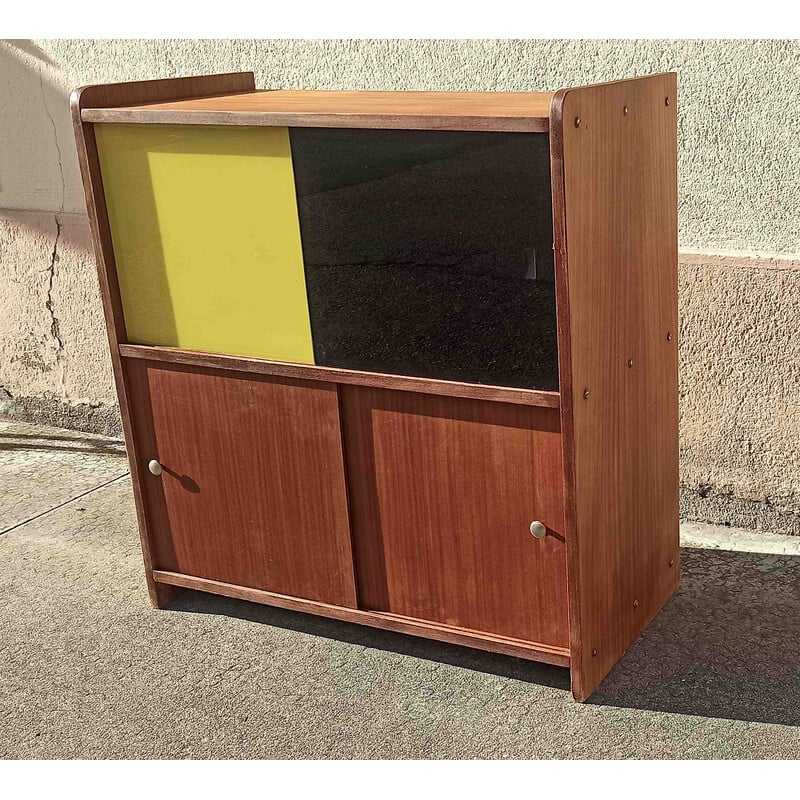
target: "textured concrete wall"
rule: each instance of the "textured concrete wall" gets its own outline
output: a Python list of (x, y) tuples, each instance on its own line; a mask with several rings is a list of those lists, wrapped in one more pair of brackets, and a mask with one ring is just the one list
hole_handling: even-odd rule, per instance
[(87, 83), (254, 69), (257, 87), (349, 89), (544, 90), (668, 70), (679, 72), (679, 209), (681, 257), (681, 416), (683, 507), (686, 517), (800, 533), (800, 465), (794, 443), (800, 434), (799, 390), (800, 172), (800, 116), (794, 114), (800, 82), (800, 41), (254, 41), (158, 41), (26, 40), (0, 43), (0, 303), (0, 412), (102, 431), (119, 430), (68, 107), (69, 89)]
[(679, 276), (680, 342), (679, 350), (682, 510), (685, 518), (791, 533), (800, 535), (800, 319), (800, 261), (759, 260), (683, 254)]

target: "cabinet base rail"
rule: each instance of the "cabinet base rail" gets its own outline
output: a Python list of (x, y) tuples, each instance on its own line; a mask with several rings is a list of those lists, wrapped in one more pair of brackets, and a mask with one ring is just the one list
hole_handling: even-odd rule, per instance
[(205, 592), (354, 623), (436, 640), (564, 667), (570, 667), (570, 649), (545, 644), (528, 642), (507, 637), (465, 629), (388, 613), (336, 606), (320, 602), (178, 573), (167, 571), (153, 570), (153, 578), (156, 583)]

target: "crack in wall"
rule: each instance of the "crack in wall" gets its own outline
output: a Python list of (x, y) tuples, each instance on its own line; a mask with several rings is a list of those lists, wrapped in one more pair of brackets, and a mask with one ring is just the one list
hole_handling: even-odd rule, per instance
[(65, 375), (65, 367), (63, 361), (64, 343), (61, 337), (59, 320), (54, 311), (53, 290), (57, 264), (59, 259), (58, 246), (62, 230), (58, 214), (64, 212), (66, 193), (66, 187), (63, 162), (56, 123), (54, 118), (48, 106), (44, 83), (43, 72), (40, 67), (39, 71), (41, 96), (44, 109), (51, 125), (58, 163), (59, 174), (61, 183), (61, 194), (60, 211), (55, 214), (56, 233), (49, 265), (49, 280), (45, 305), (51, 318), (50, 332), (56, 346), (55, 358), (58, 371), (57, 389), (63, 398), (67, 399)]
[(61, 183), (61, 196), (60, 211), (64, 212), (66, 189), (62, 156), (55, 121), (48, 107), (44, 87), (43, 75), (41, 67), (39, 71), (40, 79), (40, 88), (44, 109), (50, 122), (52, 128), (55, 146), (57, 154), (58, 164)]
[(49, 274), (49, 278), (46, 305), (51, 317), (51, 333), (57, 344), (57, 352), (63, 351), (64, 347), (63, 342), (60, 337), (60, 328), (58, 319), (55, 315), (52, 294), (57, 262), (59, 258), (57, 250), (61, 232), (61, 224), (56, 216), (55, 220), (56, 228), (56, 234), (48, 270)]
[(54, 311), (53, 290), (57, 263), (59, 259), (58, 252), (58, 246), (61, 234), (61, 224), (56, 214), (55, 218), (56, 234), (48, 270), (49, 274), (47, 297), (45, 304), (51, 319), (51, 334), (56, 344), (56, 364), (60, 369), (60, 374), (58, 380), (58, 387), (62, 395), (66, 397), (65, 384), (65, 371), (62, 359), (64, 351), (64, 343), (61, 337), (59, 320)]

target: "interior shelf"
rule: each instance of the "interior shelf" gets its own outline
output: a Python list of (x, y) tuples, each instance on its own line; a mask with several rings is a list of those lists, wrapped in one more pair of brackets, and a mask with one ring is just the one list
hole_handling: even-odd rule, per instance
[(390, 389), (451, 397), (460, 397), (555, 409), (560, 408), (560, 392), (533, 390), (386, 374), (304, 364), (274, 361), (264, 359), (240, 357), (165, 347), (122, 343), (119, 347), (119, 353), (123, 358), (144, 360), (291, 378)]

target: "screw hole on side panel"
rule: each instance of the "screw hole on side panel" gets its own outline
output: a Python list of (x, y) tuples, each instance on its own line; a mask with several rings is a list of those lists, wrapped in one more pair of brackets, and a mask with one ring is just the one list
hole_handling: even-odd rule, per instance
[(592, 657), (596, 657), (598, 653), (597, 649), (595, 647), (591, 652)]
[(674, 566), (675, 561), (674, 557), (673, 559), (670, 559), (669, 564), (670, 567)]
[(590, 393), (589, 389), (585, 389), (583, 393), (583, 395), (584, 399), (588, 399), (590, 395)]
[(576, 128), (580, 127), (581, 123), (581, 119), (579, 116), (575, 118), (574, 123), (574, 124)]
[(636, 609), (639, 607), (639, 602), (638, 600), (634, 600), (633, 604), (633, 608)]
[(634, 362), (633, 359), (629, 359), (627, 363), (628, 368), (632, 368), (634, 366)]
[(626, 104), (623, 109), (623, 113), (626, 117), (629, 113), (629, 108)]
[(673, 333), (669, 332), (667, 334), (667, 341), (671, 341), (672, 339), (672, 334)]
[(665, 99), (665, 106), (668, 107), (670, 106), (670, 98), (667, 96)]

